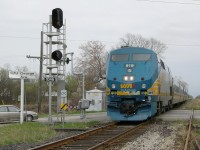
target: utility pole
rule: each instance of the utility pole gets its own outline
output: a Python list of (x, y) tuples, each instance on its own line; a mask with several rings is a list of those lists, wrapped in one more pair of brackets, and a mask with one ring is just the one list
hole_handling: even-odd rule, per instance
[(41, 106), (42, 98), (41, 99), (42, 95), (42, 79), (43, 65), (43, 59), (46, 59), (44, 58), (43, 57), (43, 31), (41, 31), (41, 40), (40, 53), (40, 57), (27, 55), (26, 57), (28, 58), (32, 58), (36, 59), (35, 58), (39, 60), (40, 62), (39, 72), (38, 87), (38, 93), (37, 104), (38, 114), (41, 110)]
[(40, 56), (40, 64), (39, 79), (38, 94), (38, 112), (42, 111), (41, 110), (42, 96), (42, 80), (43, 66), (43, 31), (41, 31), (41, 45), (40, 49), (41, 47)]

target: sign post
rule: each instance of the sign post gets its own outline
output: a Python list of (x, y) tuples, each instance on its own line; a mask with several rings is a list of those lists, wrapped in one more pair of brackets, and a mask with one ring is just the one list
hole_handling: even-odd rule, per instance
[(61, 119), (63, 124), (63, 128), (64, 128), (65, 116), (65, 112), (68, 108), (67, 103), (66, 97), (67, 99), (67, 90), (61, 90), (61, 102), (60, 109), (62, 110), (62, 114)]
[(21, 96), (20, 105), (21, 103), (20, 107), (21, 111), (20, 112), (20, 124), (22, 124), (24, 119), (24, 114), (23, 116), (24, 112), (24, 78), (21, 78)]
[(9, 78), (16, 79), (21, 79), (21, 91), (20, 106), (20, 124), (22, 124), (24, 119), (24, 79), (35, 79), (36, 77), (35, 73), (29, 73), (14, 71), (9, 71)]

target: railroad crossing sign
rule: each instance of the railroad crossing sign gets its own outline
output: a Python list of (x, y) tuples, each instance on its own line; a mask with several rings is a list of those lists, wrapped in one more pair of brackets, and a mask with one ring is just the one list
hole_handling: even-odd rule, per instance
[(62, 110), (67, 110), (68, 109), (68, 105), (66, 104), (61, 104), (60, 107)]
[(67, 90), (61, 90), (61, 96), (62, 98), (66, 98), (67, 96)]

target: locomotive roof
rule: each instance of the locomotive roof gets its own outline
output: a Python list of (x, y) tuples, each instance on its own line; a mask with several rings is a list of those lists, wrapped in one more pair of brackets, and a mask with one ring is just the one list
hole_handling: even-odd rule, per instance
[(110, 53), (116, 53), (120, 52), (121, 53), (125, 52), (129, 52), (133, 51), (137, 53), (142, 53), (140, 52), (149, 53), (155, 53), (153, 50), (145, 48), (139, 47), (121, 47), (123, 48), (116, 49), (111, 51)]

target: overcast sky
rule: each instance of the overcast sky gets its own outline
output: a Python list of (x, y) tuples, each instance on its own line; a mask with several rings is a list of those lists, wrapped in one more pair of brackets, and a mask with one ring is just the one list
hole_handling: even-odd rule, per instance
[(39, 56), (40, 52), (40, 32), (42, 29), (42, 23), (47, 23), (49, 19), (49, 16), (54, 8), (61, 8), (67, 23), (67, 52), (74, 52), (76, 58), (80, 52), (79, 45), (91, 40), (103, 41), (107, 49), (119, 42), (119, 38), (123, 37), (126, 33), (139, 34), (146, 38), (153, 38), (166, 44), (168, 48), (164, 54), (166, 63), (174, 76), (180, 77), (189, 84), (189, 91), (191, 95), (196, 96), (200, 94), (200, 10), (200, 0), (123, 0), (0, 0), (0, 53), (0, 67), (4, 67), (5, 64), (10, 64), (11, 68), (26, 66), (32, 71), (38, 70), (39, 66), (39, 61), (34, 59), (27, 59), (25, 55)]

